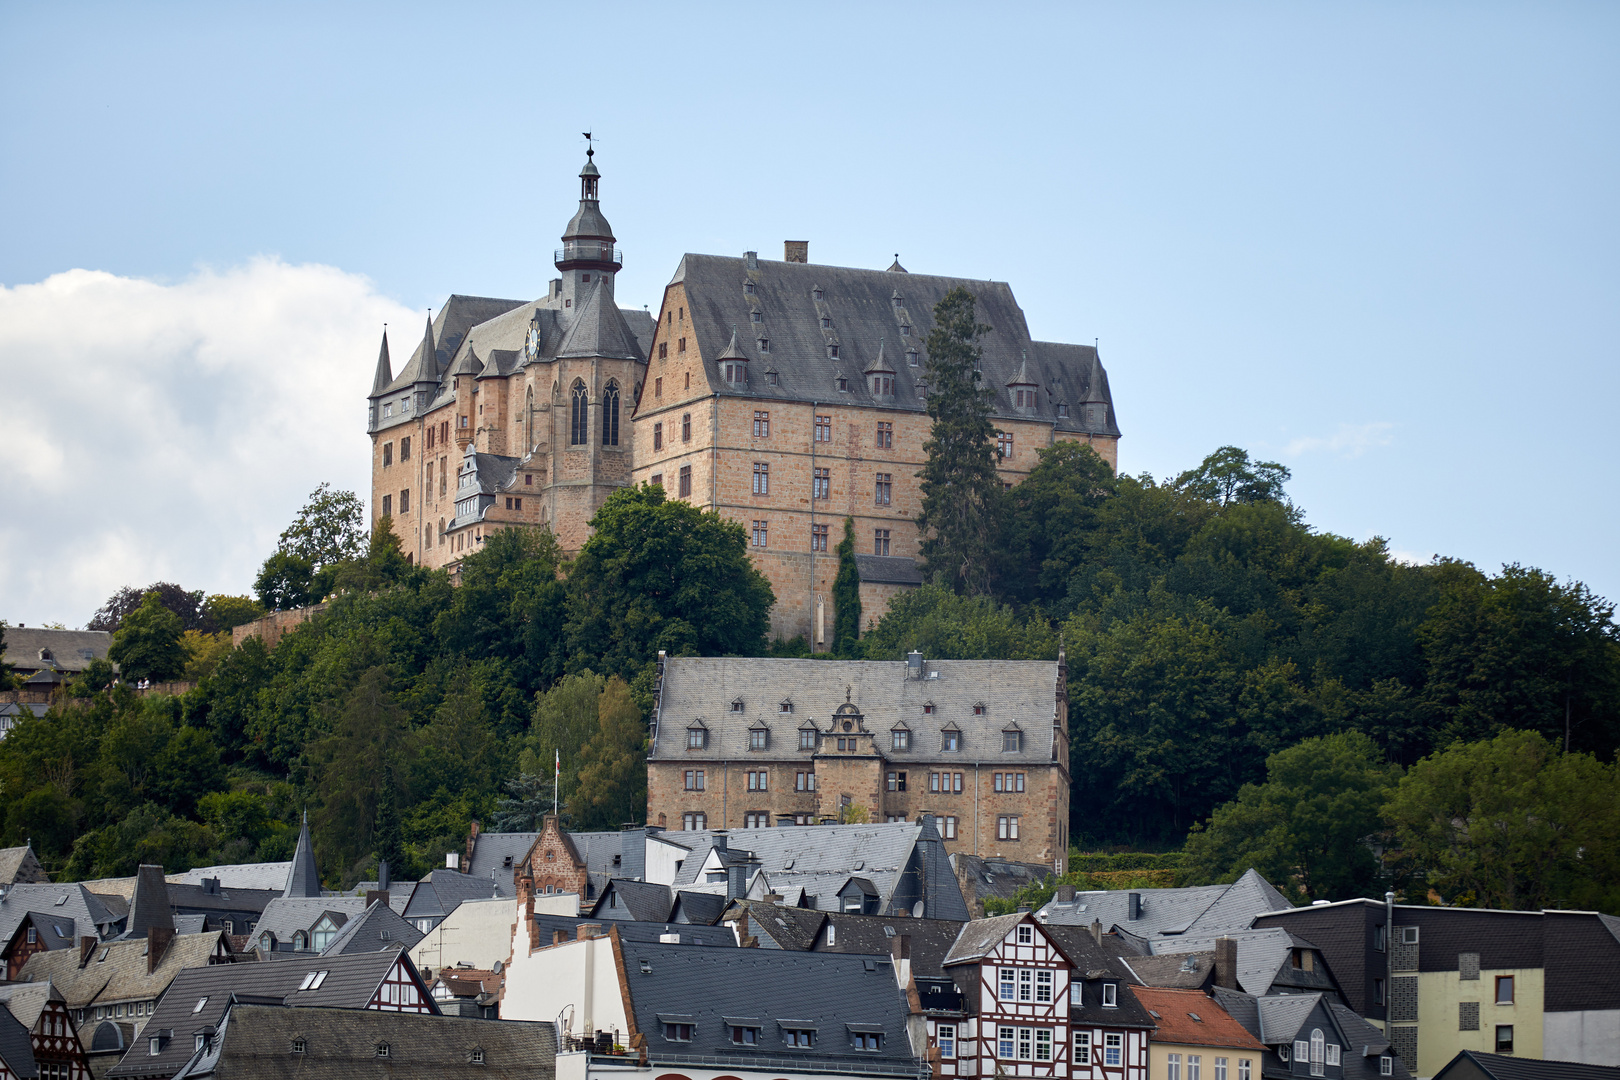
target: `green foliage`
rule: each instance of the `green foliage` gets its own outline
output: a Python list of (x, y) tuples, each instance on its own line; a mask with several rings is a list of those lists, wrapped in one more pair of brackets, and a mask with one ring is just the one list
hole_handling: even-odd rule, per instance
[(986, 597), (959, 596), (943, 585), (928, 584), (894, 598), (884, 618), (860, 642), (860, 655), (873, 660), (896, 660), (915, 649), (931, 659), (1056, 659), (1059, 644), (1057, 634), (1046, 620), (1034, 614), (1021, 618), (1009, 607)]
[(317, 586), (313, 567), (309, 562), (289, 553), (278, 551), (267, 558), (254, 582), (254, 588), (260, 604), (270, 610), (289, 610), (310, 605), (319, 601), (324, 593)]
[(86, 629), (116, 633), (125, 618), (141, 607), (146, 597), (155, 593), (162, 605), (176, 615), (181, 621), (182, 629), (210, 633), (219, 628), (210, 619), (204, 594), (201, 590), (189, 591), (172, 582), (157, 582), (144, 588), (126, 586), (118, 590), (92, 617), (86, 625)]
[(4, 620), (0, 620), (0, 690), (10, 690), (16, 686), (14, 668), (3, 660), (5, 653), (5, 632), (7, 624)]
[(646, 819), (646, 753), (647, 731), (642, 710), (633, 701), (629, 685), (616, 676), (607, 680), (597, 701), (598, 729), (581, 750), (577, 785), (567, 807), (575, 829), (609, 830)]
[(1037, 451), (1038, 465), (1007, 495), (997, 579), (1005, 596), (1022, 604), (1039, 605), (1053, 614), (1067, 614), (1066, 598), (1072, 577), (1089, 560), (1100, 514), (1118, 489), (1112, 468), (1087, 444), (1067, 440)]
[(934, 422), (924, 448), (927, 457), (921, 473), (922, 504), (917, 523), (922, 540), (921, 554), (930, 577), (956, 591), (980, 596), (990, 590), (1002, 487), (996, 472), (995, 429), (990, 418), (994, 394), (990, 388), (981, 386), (979, 338), (992, 327), (977, 322), (975, 297), (963, 287), (951, 290), (934, 308), (934, 326), (926, 343), (927, 412)]
[(661, 487), (646, 485), (614, 491), (591, 521), (593, 533), (568, 573), (566, 634), (573, 671), (588, 667), (632, 681), (663, 650), (672, 655), (760, 655), (764, 652), (768, 613), (775, 600), (769, 585), (747, 556), (745, 532), (740, 524), (703, 512), (683, 501), (666, 501)]
[(1620, 911), (1620, 767), (1581, 753), (1561, 753), (1555, 743), (1536, 732), (1507, 730), (1486, 741), (1455, 744), (1415, 764), (1405, 776), (1383, 812), (1393, 827), (1404, 870), (1449, 902), (1461, 905), (1528, 910), (1559, 908)]
[(1070, 872), (1060, 877), (1052, 875), (1043, 881), (1022, 887), (1010, 898), (986, 897), (983, 902), (985, 917), (1014, 913), (1024, 906), (1036, 911), (1053, 898), (1059, 885), (1073, 885), (1078, 892), (1131, 889), (1148, 889), (1169, 887), (1167, 878), (1171, 871), (1163, 869), (1132, 869), (1109, 872), (1097, 872), (1076, 870), (1071, 867)]
[(180, 618), (164, 606), (157, 592), (149, 592), (139, 607), (124, 617), (118, 630), (114, 634), (108, 658), (117, 665), (123, 678), (130, 680), (148, 679), (159, 682), (177, 679), (184, 673), (189, 657), (183, 641), (183, 624)]
[(316, 571), (362, 557), (366, 541), (364, 505), (355, 493), (332, 489), (329, 483), (323, 481), (280, 536), (277, 550), (301, 561)]
[(1276, 462), (1251, 462), (1247, 451), (1234, 446), (1225, 446), (1206, 456), (1199, 466), (1180, 475), (1175, 482), (1178, 486), (1201, 498), (1215, 502), (1224, 507), (1233, 503), (1285, 502), (1284, 486), (1291, 477), (1290, 470)]
[(313, 823), (323, 843), (317, 845), (324, 877), (335, 878), (372, 849), (372, 838), (384, 782), (394, 778), (394, 765), (403, 758), (409, 733), (406, 717), (390, 695), (388, 674), (382, 666), (366, 668), (349, 692), (330, 734), (313, 742), (308, 749), (315, 791), (320, 805)]
[(552, 811), (553, 803), (552, 778), (550, 774), (538, 775), (525, 772), (503, 784), (507, 794), (498, 799), (496, 815), (493, 822), (493, 830), (499, 832), (539, 832), (544, 816)]
[(861, 622), (861, 603), (859, 591), (859, 574), (855, 556), (855, 545), (853, 517), (845, 517), (843, 537), (837, 548), (838, 568), (833, 587), (834, 631), (831, 653), (836, 657), (847, 658), (855, 655), (859, 645)]
[(253, 598), (245, 596), (231, 596), (219, 594), (208, 595), (204, 607), (205, 617), (212, 631), (216, 633), (228, 631), (239, 625), (256, 620), (266, 614), (266, 608)]
[(1382, 831), (1380, 809), (1399, 779), (1400, 767), (1387, 764), (1377, 743), (1358, 731), (1306, 739), (1267, 758), (1267, 782), (1244, 785), (1235, 800), (1218, 808), (1206, 825), (1195, 825), (1188, 838), (1183, 870), (1188, 878), (1226, 883), (1253, 867), (1296, 903), (1377, 895), (1380, 866), (1367, 842)]

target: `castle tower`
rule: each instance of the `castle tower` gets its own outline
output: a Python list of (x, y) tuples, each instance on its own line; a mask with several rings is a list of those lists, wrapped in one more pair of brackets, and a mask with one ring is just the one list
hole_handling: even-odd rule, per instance
[(594, 148), (588, 148), (586, 162), (580, 173), (581, 193), (579, 208), (568, 224), (562, 237), (563, 248), (555, 253), (555, 265), (562, 274), (562, 296), (565, 315), (579, 308), (583, 300), (598, 286), (605, 287), (607, 301), (612, 301), (614, 276), (622, 264), (622, 257), (615, 247), (616, 239), (600, 208), (599, 193), (600, 174), (593, 162)]

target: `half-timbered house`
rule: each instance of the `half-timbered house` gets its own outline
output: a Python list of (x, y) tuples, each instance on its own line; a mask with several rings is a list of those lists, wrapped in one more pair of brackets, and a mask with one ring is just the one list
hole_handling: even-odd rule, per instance
[(942, 964), (952, 984), (918, 996), (926, 1016), (930, 1055), (936, 1078), (1005, 1076), (1063, 1080), (1148, 1080), (1148, 1038), (1155, 1024), (1132, 993), (1130, 971), (1081, 928), (1043, 926), (1025, 912), (967, 923)]
[(8, 1011), (29, 1034), (30, 1049), (39, 1080), (90, 1080), (89, 1067), (73, 1021), (61, 994), (48, 983), (20, 983), (0, 986), (0, 1011)]

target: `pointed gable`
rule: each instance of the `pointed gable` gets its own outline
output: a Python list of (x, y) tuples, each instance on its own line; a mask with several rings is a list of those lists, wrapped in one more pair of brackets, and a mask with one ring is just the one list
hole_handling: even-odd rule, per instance
[(613, 303), (605, 281), (599, 281), (579, 309), (557, 353), (559, 358), (575, 357), (642, 360), (643, 355), (619, 308)]
[(305, 812), (286, 884), (282, 894), (286, 898), (318, 898), (321, 894), (319, 873), (314, 854)]

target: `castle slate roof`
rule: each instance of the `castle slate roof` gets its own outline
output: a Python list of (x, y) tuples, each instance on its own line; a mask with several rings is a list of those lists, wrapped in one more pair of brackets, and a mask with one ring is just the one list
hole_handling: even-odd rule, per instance
[[(916, 385), (923, 377), (934, 305), (955, 287), (966, 288), (975, 295), (978, 320), (994, 328), (981, 339), (984, 385), (995, 391), (994, 416), (1043, 420), (1062, 432), (1120, 435), (1111, 400), (1101, 423), (1088, 426), (1079, 405), (1091, 395), (1107, 397), (1107, 386), (1092, 387), (1102, 372), (1093, 347), (1033, 341), (1023, 313), (1007, 283), (857, 268), (687, 253), (670, 284), (684, 284), (700, 355), (713, 361), (724, 350), (735, 326), (749, 329), (740, 346), (750, 361), (768, 360), (780, 373), (775, 386), (754, 378), (744, 387), (725, 382), (716, 365), (705, 364), (710, 391), (719, 395), (811, 402), (839, 395), (836, 377), (866, 370), (882, 346), (894, 361), (897, 387), (893, 397), (875, 395), (859, 378), (848, 381), (849, 403), (918, 412), (926, 411)], [(1035, 409), (1014, 409), (1007, 383), (1027, 358), (1028, 379), (1040, 389)], [(1058, 404), (1069, 405), (1067, 416), (1058, 416)], [(744, 280), (754, 283), (754, 293), (743, 291)], [(751, 322), (755, 309), (763, 315), (762, 323)], [(908, 363), (914, 349), (918, 365)]]
[[(928, 660), (925, 667), (928, 678), (910, 678), (905, 661), (831, 661), (747, 658), (671, 657), (665, 661), (658, 697), (650, 761), (678, 761), (696, 757), (740, 761), (809, 761), (813, 752), (799, 749), (797, 730), (810, 724), (827, 732), (835, 709), (848, 699), (862, 712), (866, 731), (878, 733), (883, 755), (897, 765), (906, 761), (935, 762), (952, 756), (941, 753), (940, 731), (950, 722), (961, 731), (961, 760), (1034, 767), (1051, 763), (1059, 667), (1054, 661)], [(707, 748), (688, 754), (686, 727), (699, 719), (709, 731)], [(1019, 752), (1003, 753), (1002, 733), (1010, 721), (1017, 721), (1025, 735)], [(909, 750), (891, 750), (887, 732), (902, 720), (912, 732)], [(767, 750), (749, 750), (749, 728), (761, 722), (771, 731)], [(780, 712), (783, 702), (791, 703), (792, 712)]]
[(408, 361), (382, 394), (372, 393), (376, 397), (407, 390), (419, 382), (438, 383), (472, 328), (523, 305), (524, 301), (459, 295), (452, 294), (428, 327)]
[(615, 304), (609, 283), (599, 278), (579, 307), (558, 350), (558, 357), (595, 357), (643, 360), (645, 355), (638, 345), (620, 310)]
[[(272, 999), (287, 1007), (330, 1007), (349, 1010), (366, 1009), (384, 979), (398, 962), (414, 973), (408, 955), (390, 950), (338, 956), (303, 956), (267, 963), (226, 964), (185, 969), (177, 974), (144, 1028), (148, 1033), (169, 1029), (175, 1034), (157, 1056), (150, 1056), (145, 1039), (138, 1042), (107, 1075), (114, 1076), (171, 1076), (189, 1061), (194, 1051), (191, 1034), (207, 1027), (217, 1030), (233, 998)], [(307, 974), (326, 970), (327, 976), (310, 989), (300, 990)], [(425, 985), (419, 991), (427, 997)]]
[(30, 847), (26, 846), (0, 849), (0, 885), (9, 885), (15, 883), (49, 883), (49, 876), (38, 862)]
[[(866, 1075), (918, 1076), (921, 1071), (907, 1039), (907, 1005), (888, 956), (753, 949), (713, 949), (695, 946), (620, 942), (623, 959), (622, 983), (637, 1031), (644, 1035), (650, 1065), (713, 1064), (777, 1073), (790, 1071), (851, 1071)], [(732, 1047), (728, 1029), (734, 1025), (759, 1028), (759, 1050), (742, 1052)], [(782, 1031), (813, 1029), (817, 1035), (811, 1048), (791, 1048), (783, 1044)], [(692, 1024), (691, 1041), (676, 1042), (664, 1039), (664, 1023)], [(854, 1051), (851, 1038), (856, 1032), (882, 1035), (877, 1051)]]
[(8, 942), (30, 910), (51, 916), (72, 919), (79, 935), (95, 933), (105, 937), (120, 916), (113, 914), (103, 900), (79, 883), (17, 884), (9, 886), (0, 900), (0, 942)]
[(19, 981), (53, 984), (70, 1008), (158, 998), (182, 970), (208, 965), (221, 949), (221, 931), (193, 934), (179, 934), (170, 941), (155, 969), (148, 973), (147, 941), (130, 939), (99, 944), (90, 958), (81, 965), (77, 948), (32, 955), (19, 973)]
[[(289, 1009), (255, 1004), (238, 1004), (231, 1009), (229, 1020), (205, 1071), (192, 1068), (184, 1076), (212, 1075), (220, 1080), (341, 1077), (384, 1075), (399, 1080), (437, 1080), (459, 1076), (543, 1080), (555, 1077), (556, 1035), (551, 1023), (320, 1008)], [(295, 1056), (287, 1053), (294, 1039), (304, 1040), (305, 1053)], [(378, 1060), (375, 1047), (384, 1042), (390, 1047), (387, 1060)]]

